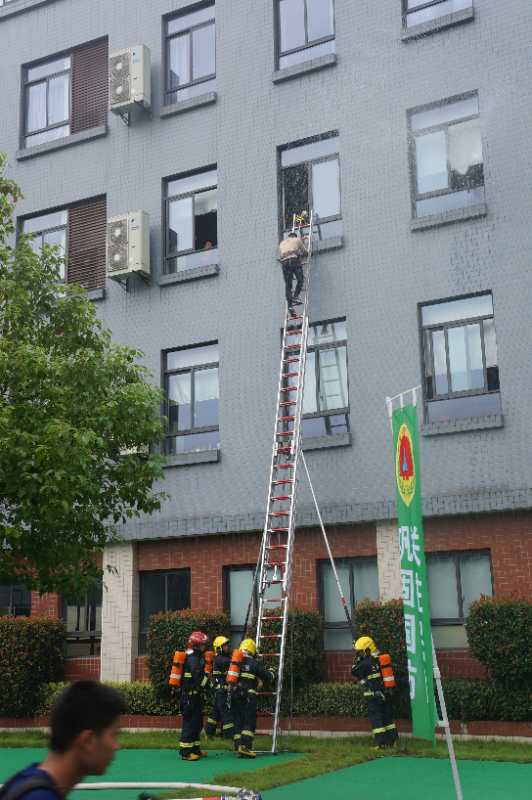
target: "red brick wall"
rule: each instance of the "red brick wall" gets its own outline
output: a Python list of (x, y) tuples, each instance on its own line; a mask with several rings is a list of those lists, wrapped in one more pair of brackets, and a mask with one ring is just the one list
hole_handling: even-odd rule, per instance
[(100, 680), (100, 657), (77, 657), (75, 658), (69, 658), (65, 660), (65, 680), (70, 681), (84, 679)]
[(47, 594), (41, 595), (37, 592), (31, 592), (31, 615), (52, 618), (57, 618), (61, 616), (60, 599), (56, 594)]
[(149, 681), (149, 676), (146, 656), (140, 656), (135, 659), (135, 680), (140, 681)]

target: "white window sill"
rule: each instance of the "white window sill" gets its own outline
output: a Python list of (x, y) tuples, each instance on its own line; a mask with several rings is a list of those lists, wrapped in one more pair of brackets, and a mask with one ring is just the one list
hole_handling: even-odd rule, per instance
[(334, 53), (330, 53), (314, 59), (313, 59), (288, 67), (283, 68), (275, 71), (272, 76), (273, 83), (278, 83), (326, 68), (337, 65), (337, 55)]
[(196, 280), (207, 277), (216, 276), (220, 273), (220, 268), (218, 264), (211, 264), (198, 267), (191, 268), (174, 273), (164, 274), (159, 277), (159, 286), (165, 286)]
[(460, 24), (474, 20), (474, 6), (472, 7), (451, 13), (425, 23), (419, 24), (403, 30), (401, 38), (405, 42)]
[(423, 436), (430, 436), (491, 429), (500, 428), (504, 427), (504, 418), (502, 414), (488, 415), (490, 416), (464, 418), (442, 422), (430, 422), (426, 423), (421, 426), (421, 432)]
[(164, 118), (179, 114), (196, 108), (215, 103), (217, 99), (217, 92), (208, 92), (192, 98), (169, 105), (162, 106), (160, 112), (160, 117)]
[(17, 161), (23, 160), (82, 143), (107, 135), (108, 131), (107, 125), (100, 125), (75, 134), (38, 145), (18, 150), (16, 154)]
[(483, 217), (487, 215), (487, 207), (486, 203), (481, 203), (476, 205), (447, 211), (440, 213), (412, 219), (410, 227), (412, 231), (422, 230), (459, 221)]
[(352, 443), (351, 433), (345, 433), (336, 435), (316, 437), (311, 437), (303, 438), (303, 450), (307, 451), (324, 449), (350, 446)]
[(57, 0), (18, 0), (18, 2), (14, 2), (0, 8), (0, 21), (5, 18), (10, 17), (16, 14), (22, 13), (36, 7), (55, 2)]
[(206, 463), (211, 463), (220, 461), (220, 449), (212, 449), (210, 450), (199, 451), (169, 456), (166, 456), (166, 461), (163, 465), (164, 469), (183, 466)]

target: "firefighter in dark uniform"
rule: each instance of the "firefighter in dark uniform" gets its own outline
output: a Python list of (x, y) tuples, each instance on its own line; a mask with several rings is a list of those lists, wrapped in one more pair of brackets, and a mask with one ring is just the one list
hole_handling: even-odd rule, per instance
[(376, 744), (376, 749), (383, 749), (394, 746), (398, 736), (392, 713), (390, 690), (386, 688), (380, 661), (380, 654), (372, 638), (368, 636), (363, 636), (352, 643), (356, 654), (352, 670), (353, 678), (362, 685), (367, 705), (368, 716)]
[(233, 714), (228, 704), (228, 692), (226, 682), (227, 673), (231, 660), (229, 639), (224, 636), (219, 636), (214, 639), (213, 644), (215, 655), (213, 665), (211, 684), (214, 691), (214, 698), (210, 714), (207, 720), (205, 731), (208, 737), (215, 737), (219, 725), (221, 729), (222, 738), (233, 738), (234, 730)]
[(206, 634), (196, 630), (188, 638), (181, 693), (181, 711), (183, 719), (180, 742), (180, 753), (183, 760), (196, 761), (208, 754), (200, 750), (200, 736), (203, 725), (203, 713), (204, 695), (208, 685), (208, 677), (205, 673), (205, 661), (203, 655), (209, 642)]
[(264, 667), (256, 658), (256, 645), (253, 639), (244, 639), (238, 648), (245, 654), (240, 666), (240, 673), (238, 682), (235, 687), (231, 689), (231, 706), (233, 711), (235, 727), (234, 742), (238, 757), (245, 758), (255, 758), (256, 754), (253, 750), (253, 741), (256, 727), (257, 705), (257, 694), (262, 685), (267, 685), (275, 682), (275, 673), (273, 669)]

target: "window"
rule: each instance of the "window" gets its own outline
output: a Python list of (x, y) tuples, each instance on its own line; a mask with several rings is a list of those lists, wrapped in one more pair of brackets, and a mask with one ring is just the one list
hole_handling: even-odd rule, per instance
[(405, 28), (409, 28), (416, 25), (423, 24), (453, 13), (472, 8), (473, 0), (403, 0), (403, 23)]
[(409, 117), (411, 168), (413, 187), (413, 216), (422, 217), (477, 205), (484, 202), (484, 182), (483, 153), (480, 127), (478, 93), (453, 99), (410, 112)]
[[(231, 627), (231, 647), (237, 647), (243, 637), (245, 620), (251, 596), (255, 566), (224, 567), (223, 573), (224, 581), (224, 607), (229, 614)], [(257, 606), (257, 594), (255, 590), (253, 607), (251, 611), (249, 622), (251, 623)]]
[[(324, 641), (326, 650), (352, 650), (352, 635), (339, 596), (332, 568), (329, 561), (323, 561), (318, 564), (319, 575), (320, 607), (324, 622)], [(365, 599), (378, 600), (379, 596), (377, 561), (376, 557), (362, 557), (358, 558), (340, 559), (335, 562), (341, 585), (346, 598), (349, 602), (350, 611), (352, 615), (356, 604)]]
[(316, 323), (309, 326), (308, 339), (308, 350), (305, 374), (305, 386), (304, 390), (302, 432), (304, 437), (332, 436), (349, 432), (349, 408), (347, 366), (347, 336), (345, 319), (330, 322)]
[(0, 587), (0, 616), (30, 616), (31, 612), (31, 592), (21, 585), (5, 585)]
[(176, 611), (191, 608), (191, 578), (190, 569), (179, 569), (165, 572), (153, 571), (139, 573), (140, 591), (139, 647), (139, 654), (146, 653), (147, 638), (150, 617), (156, 613)]
[(63, 613), (67, 630), (67, 657), (100, 656), (100, 645), (102, 625), (102, 581), (77, 602), (72, 604), (65, 602)]
[(68, 53), (28, 65), (23, 68), (24, 98), (24, 116), (23, 147), (29, 147), (39, 145), (105, 124), (107, 115), (108, 90), (107, 81), (107, 38), (81, 46)]
[(427, 553), (429, 591), (434, 640), (436, 646), (442, 648), (467, 647), (467, 639), (464, 625), (472, 602), (479, 599), (481, 595), (491, 596), (493, 592), (490, 556), (489, 551), (473, 551), (469, 552), (441, 553)]
[(166, 79), (165, 104), (169, 105), (215, 90), (216, 61), (215, 52), (215, 3), (207, 3), (192, 11), (188, 10), (166, 19), (165, 23), (166, 53)]
[(217, 215), (217, 172), (215, 168), (165, 180), (166, 227), (165, 244), (165, 273), (170, 274), (196, 267), (217, 263), (218, 258)]
[(498, 361), (492, 294), (483, 294), (421, 306), (421, 322), (422, 326), (426, 414), (428, 422), (440, 422), (455, 419), (498, 414), (501, 410)]
[(218, 347), (217, 343), (165, 352), (165, 388), (167, 404), (168, 431), (165, 450), (166, 454), (171, 455), (215, 449), (219, 449), (220, 443), (218, 418), (219, 414)]
[(44, 245), (59, 247), (59, 252), (63, 257), (60, 267), (60, 276), (61, 280), (65, 280), (65, 265), (64, 258), (66, 251), (67, 232), (68, 220), (68, 209), (61, 210), (38, 216), (24, 219), (22, 223), (22, 233), (33, 235), (32, 243), (32, 248), (39, 253)]
[(280, 149), (281, 186), (282, 202), (282, 230), (288, 232), (292, 227), (293, 215), (305, 210), (313, 209), (321, 224), (321, 237), (326, 238), (341, 236), (343, 231), (341, 216), (340, 191), (340, 174), (337, 132), (318, 138), (288, 145)]
[(70, 205), (66, 208), (43, 212), (20, 220), (19, 229), (23, 234), (33, 234), (32, 247), (38, 253), (44, 244), (58, 246), (66, 258), (60, 268), (61, 280), (81, 285), (88, 290), (101, 289), (105, 284), (106, 248), (106, 197), (98, 197)]
[(278, 0), (277, 4), (278, 48), (278, 68), (285, 68), (335, 52), (335, 38), (334, 5), (333, 0)]

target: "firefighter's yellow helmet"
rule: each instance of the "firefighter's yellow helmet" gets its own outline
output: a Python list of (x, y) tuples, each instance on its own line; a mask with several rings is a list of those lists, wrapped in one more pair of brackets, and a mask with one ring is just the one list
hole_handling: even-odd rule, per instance
[(249, 637), (241, 642), (239, 649), (248, 653), (253, 656), (255, 656), (257, 651), (256, 644), (254, 640)]
[(368, 636), (362, 636), (353, 642), (353, 650), (365, 652), (367, 649), (372, 653), (377, 651), (376, 645), (372, 638)]
[(226, 637), (221, 635), (216, 637), (213, 642), (213, 646), (215, 653), (220, 653), (222, 649), (223, 645), (229, 643), (229, 639)]

